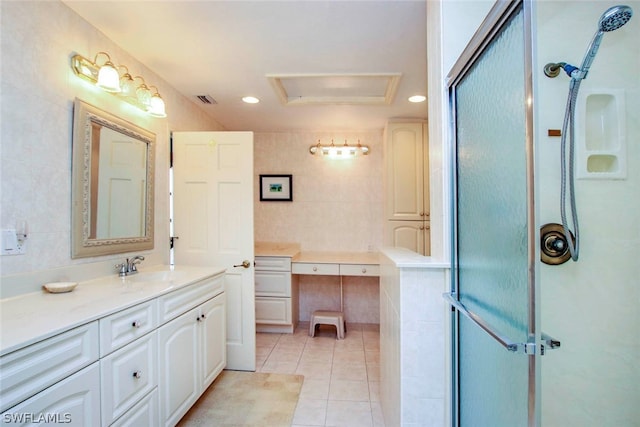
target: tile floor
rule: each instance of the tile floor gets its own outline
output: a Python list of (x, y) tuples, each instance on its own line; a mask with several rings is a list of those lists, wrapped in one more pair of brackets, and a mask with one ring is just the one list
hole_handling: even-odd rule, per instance
[(308, 336), (308, 323), (301, 323), (293, 334), (257, 333), (256, 372), (296, 373), (304, 376), (304, 381), (291, 427), (323, 426), (340, 427), (384, 427), (379, 395), (379, 325), (348, 323), (345, 340), (336, 340), (335, 327), (321, 325), (314, 338)]

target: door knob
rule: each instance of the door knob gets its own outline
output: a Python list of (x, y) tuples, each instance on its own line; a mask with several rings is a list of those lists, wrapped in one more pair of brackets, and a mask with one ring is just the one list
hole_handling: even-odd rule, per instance
[(250, 266), (250, 261), (246, 260), (244, 260), (241, 264), (235, 265), (232, 266), (234, 267), (238, 267), (249, 268)]

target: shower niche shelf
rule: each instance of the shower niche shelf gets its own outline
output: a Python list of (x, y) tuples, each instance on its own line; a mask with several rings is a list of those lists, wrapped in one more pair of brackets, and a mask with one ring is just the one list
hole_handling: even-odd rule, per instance
[(624, 91), (620, 90), (585, 90), (578, 99), (576, 123), (577, 165), (576, 176), (580, 179), (626, 179), (627, 171), (627, 154), (625, 134), (625, 117), (626, 113)]

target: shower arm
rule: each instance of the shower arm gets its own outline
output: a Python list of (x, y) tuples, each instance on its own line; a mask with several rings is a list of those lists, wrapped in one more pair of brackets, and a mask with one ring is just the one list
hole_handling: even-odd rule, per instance
[(567, 65), (565, 62), (560, 62), (556, 63), (547, 63), (544, 67), (544, 73), (547, 77), (552, 78), (554, 78), (558, 76), (563, 68), (563, 67)]
[(592, 39), (591, 43), (590, 43), (583, 59), (581, 67), (579, 68), (565, 62), (551, 63), (546, 64), (544, 68), (544, 73), (547, 77), (554, 78), (558, 76), (561, 70), (564, 70), (567, 75), (574, 80), (582, 80), (586, 78), (589, 70), (597, 53), (604, 33), (603, 31), (597, 31)]

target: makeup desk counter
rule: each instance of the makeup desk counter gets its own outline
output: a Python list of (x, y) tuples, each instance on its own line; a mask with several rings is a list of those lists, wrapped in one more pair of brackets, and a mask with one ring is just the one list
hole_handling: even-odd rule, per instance
[[(375, 252), (347, 252), (301, 251), (298, 243), (272, 243), (260, 242), (255, 245), (256, 318), (256, 329), (260, 332), (269, 332), (292, 333), (297, 325), (300, 315), (299, 311), (300, 301), (300, 276), (335, 276), (339, 281), (340, 286), (339, 307), (340, 311), (344, 310), (343, 276), (379, 276), (379, 254)], [(316, 307), (316, 309), (324, 309), (329, 307)]]

